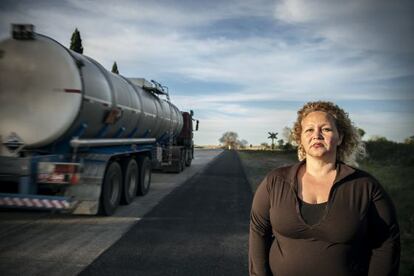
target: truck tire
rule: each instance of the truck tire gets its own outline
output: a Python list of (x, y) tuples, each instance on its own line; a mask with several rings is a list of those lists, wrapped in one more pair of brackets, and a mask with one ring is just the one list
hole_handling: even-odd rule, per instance
[(142, 196), (143, 195), (147, 194), (150, 188), (151, 180), (151, 163), (148, 157), (146, 156), (138, 156), (137, 161), (138, 161), (139, 173), (139, 181), (137, 187), (137, 194)]
[(186, 165), (186, 152), (187, 151), (183, 150), (181, 152), (181, 159), (180, 157), (181, 165), (181, 171), (183, 171), (185, 169)]
[(184, 161), (183, 152), (181, 151), (178, 152), (179, 155), (177, 159), (176, 164), (174, 168), (174, 173), (179, 173), (183, 171), (185, 164), (184, 166)]
[(137, 193), (139, 178), (139, 174), (138, 165), (134, 158), (131, 158), (128, 162), (126, 168), (125, 167), (124, 180), (122, 192), (121, 203), (127, 205), (131, 203), (134, 199)]
[(192, 162), (192, 155), (190, 150), (186, 150), (185, 166), (190, 167)]
[(112, 215), (115, 211), (119, 204), (121, 196), (122, 176), (122, 172), (121, 167), (118, 162), (112, 162), (107, 168), (105, 174), (101, 193), (100, 202), (100, 214), (108, 216)]

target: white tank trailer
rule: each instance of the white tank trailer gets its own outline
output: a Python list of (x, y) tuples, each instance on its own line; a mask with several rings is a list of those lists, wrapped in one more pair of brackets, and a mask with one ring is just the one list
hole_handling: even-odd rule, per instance
[(14, 24), (11, 29), (12, 38), (0, 41), (0, 207), (59, 209), (78, 214), (98, 214), (111, 215), (120, 203), (128, 204), (134, 200), (135, 195), (144, 195), (150, 190), (151, 168), (179, 172), (191, 164), (193, 157), (193, 112), (182, 112), (170, 102), (167, 88), (154, 81), (150, 82), (141, 78), (128, 78), (109, 72), (93, 59), (70, 50), (51, 38), (34, 32), (34, 26)]

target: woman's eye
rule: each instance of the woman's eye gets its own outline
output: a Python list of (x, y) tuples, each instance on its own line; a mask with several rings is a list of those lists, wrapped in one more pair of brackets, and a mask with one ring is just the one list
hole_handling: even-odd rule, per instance
[(323, 128), (322, 130), (325, 132), (329, 132), (333, 130), (330, 128)]
[(313, 129), (305, 129), (305, 133), (308, 133), (313, 131)]

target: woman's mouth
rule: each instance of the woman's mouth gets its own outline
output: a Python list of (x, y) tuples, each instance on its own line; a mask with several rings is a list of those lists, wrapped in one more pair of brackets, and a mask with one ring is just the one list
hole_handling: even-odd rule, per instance
[(312, 147), (317, 148), (324, 147), (324, 144), (322, 143), (316, 143), (312, 145)]

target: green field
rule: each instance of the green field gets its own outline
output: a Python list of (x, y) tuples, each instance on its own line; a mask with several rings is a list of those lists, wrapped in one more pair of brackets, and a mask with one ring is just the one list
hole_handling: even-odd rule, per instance
[[(387, 162), (388, 158), (383, 158), (380, 160), (366, 159), (360, 162), (360, 168), (368, 172), (377, 178), (390, 195), (396, 207), (400, 225), (402, 249), (401, 260), (400, 275), (405, 276), (414, 275), (414, 167), (411, 162), (406, 162), (406, 158), (401, 162), (395, 161), (395, 155), (392, 162)], [(238, 152), (240, 156), (253, 191), (264, 177), (271, 169), (296, 162), (297, 162), (296, 154), (273, 151), (253, 151), (247, 150)], [(391, 158), (390, 153), (387, 157)], [(405, 154), (412, 154), (410, 152)]]

